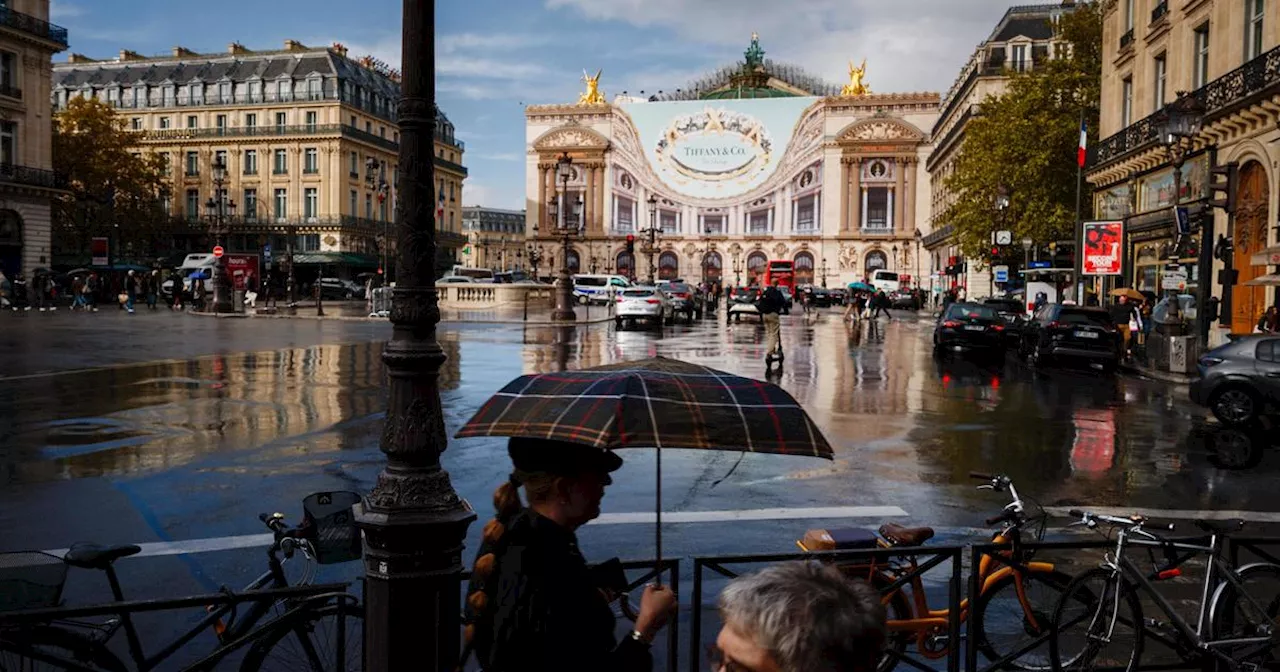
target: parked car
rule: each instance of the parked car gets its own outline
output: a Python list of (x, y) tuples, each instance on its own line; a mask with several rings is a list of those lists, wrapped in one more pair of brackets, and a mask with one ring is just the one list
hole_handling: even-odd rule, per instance
[(671, 301), (663, 291), (655, 287), (625, 287), (616, 295), (615, 318), (615, 326), (620, 329), (624, 326), (634, 326), (637, 321), (644, 321), (652, 326), (660, 327), (673, 321), (675, 312)]
[(1121, 336), (1109, 313), (1103, 309), (1054, 303), (1042, 306), (1024, 326), (1018, 354), (1033, 366), (1043, 366), (1058, 361), (1083, 361), (1093, 368), (1109, 372), (1114, 371), (1119, 365)]
[(1238, 426), (1248, 425), (1263, 416), (1275, 416), (1280, 414), (1280, 339), (1272, 335), (1250, 335), (1240, 337), (1203, 355), (1198, 362), (1200, 378), (1191, 382), (1190, 393), (1192, 402), (1208, 408), (1218, 420), (1227, 425)]
[(984, 299), (982, 303), (990, 307), (998, 313), (1005, 323), (1006, 344), (1010, 347), (1017, 347), (1021, 339), (1022, 331), (1027, 320), (1024, 306), (1022, 302), (1016, 299), (1008, 298), (993, 298)]
[(889, 293), (890, 304), (892, 308), (906, 310), (919, 310), (920, 306), (918, 298), (915, 293), (910, 290), (904, 289), (900, 289)]
[(782, 294), (784, 299), (783, 306), (780, 311), (780, 314), (785, 315), (789, 314), (794, 305), (794, 297), (788, 287), (784, 286), (779, 286), (778, 288)]
[(935, 326), (933, 341), (935, 356), (950, 353), (970, 353), (993, 355), (1002, 355), (1005, 347), (1005, 322), (993, 308), (982, 304), (968, 302), (951, 304), (938, 320)]
[(436, 285), (449, 284), (477, 284), (477, 281), (473, 278), (466, 276), (444, 276), (436, 281)]
[(760, 292), (757, 287), (734, 287), (729, 294), (729, 306), (727, 314), (734, 322), (740, 321), (742, 315), (754, 316), (759, 318), (760, 314), (756, 305)]
[(364, 288), (353, 281), (336, 278), (320, 278), (318, 281), (322, 299), (353, 299), (362, 297), (364, 292)]
[(695, 317), (701, 315), (702, 309), (698, 290), (690, 285), (680, 282), (671, 282), (659, 286), (667, 296), (673, 307), (675, 313), (683, 314), (688, 322), (692, 322)]
[(831, 305), (838, 306), (843, 306), (847, 304), (849, 296), (847, 290), (838, 288), (828, 290), (831, 302)]

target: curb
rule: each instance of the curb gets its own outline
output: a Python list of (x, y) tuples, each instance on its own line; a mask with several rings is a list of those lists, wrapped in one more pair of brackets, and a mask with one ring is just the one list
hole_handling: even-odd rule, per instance
[[(222, 314), (203, 312), (192, 312), (191, 314), (203, 317), (242, 319), (287, 319), (360, 322), (390, 322), (388, 317), (344, 316), (329, 316), (274, 314)], [(439, 324), (491, 324), (529, 326), (576, 326), (598, 324), (613, 321), (613, 316), (608, 317), (578, 320), (572, 323), (548, 320), (532, 320), (524, 321), (489, 319), (442, 319)]]
[(1139, 368), (1134, 366), (1122, 364), (1119, 368), (1125, 373), (1144, 379), (1173, 384), (1181, 386), (1189, 386), (1194, 381), (1194, 377), (1182, 374), (1176, 374)]

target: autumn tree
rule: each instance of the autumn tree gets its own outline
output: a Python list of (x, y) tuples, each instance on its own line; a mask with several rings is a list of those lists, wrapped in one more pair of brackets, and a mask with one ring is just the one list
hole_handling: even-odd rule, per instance
[(132, 249), (137, 257), (147, 257), (154, 245), (154, 236), (166, 222), (158, 201), (165, 188), (163, 157), (141, 150), (136, 134), (127, 129), (127, 121), (104, 102), (90, 98), (74, 97), (55, 115), (52, 148), (54, 170), (68, 176), (70, 194), (54, 203), (55, 243), (66, 251), (85, 251), (92, 236), (111, 236), (117, 250)]
[[(1095, 143), (1101, 73), (1102, 2), (1085, 2), (1059, 20), (1054, 29), (1067, 50), (1053, 58), (1036, 62), (1031, 70), (1013, 75), (1004, 94), (987, 98), (981, 105), (981, 114), (970, 122), (952, 171), (944, 185), (958, 198), (940, 217), (941, 224), (953, 226), (958, 244), (969, 258), (987, 259), (994, 230), (1011, 229), (1015, 240), (1029, 238), (1039, 244), (1074, 238), (1078, 175), (1076, 159), (1081, 119), (1086, 120), (1091, 144)], [(1003, 213), (996, 209), (996, 198), (1003, 186), (1009, 201)]]

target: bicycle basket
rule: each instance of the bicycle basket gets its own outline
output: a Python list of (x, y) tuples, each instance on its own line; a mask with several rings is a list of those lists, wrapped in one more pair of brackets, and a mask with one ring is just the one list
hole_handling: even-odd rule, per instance
[(36, 551), (0, 552), (0, 612), (18, 610), (54, 607), (58, 606), (67, 575), (67, 566), (62, 558), (46, 553)]
[(315, 493), (303, 499), (304, 515), (304, 525), (309, 531), (308, 536), (316, 553), (316, 561), (320, 564), (335, 564), (359, 559), (362, 554), (360, 531), (355, 524), (351, 509), (361, 498), (357, 493), (345, 491)]

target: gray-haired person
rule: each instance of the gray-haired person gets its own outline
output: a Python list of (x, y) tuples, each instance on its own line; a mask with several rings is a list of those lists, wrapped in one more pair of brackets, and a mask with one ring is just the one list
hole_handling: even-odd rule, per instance
[(871, 672), (876, 669), (885, 638), (885, 612), (877, 592), (865, 583), (847, 579), (835, 567), (813, 563), (792, 562), (773, 566), (732, 581), (720, 595), (719, 604), (723, 625), (712, 652), (712, 669), (721, 672)]

